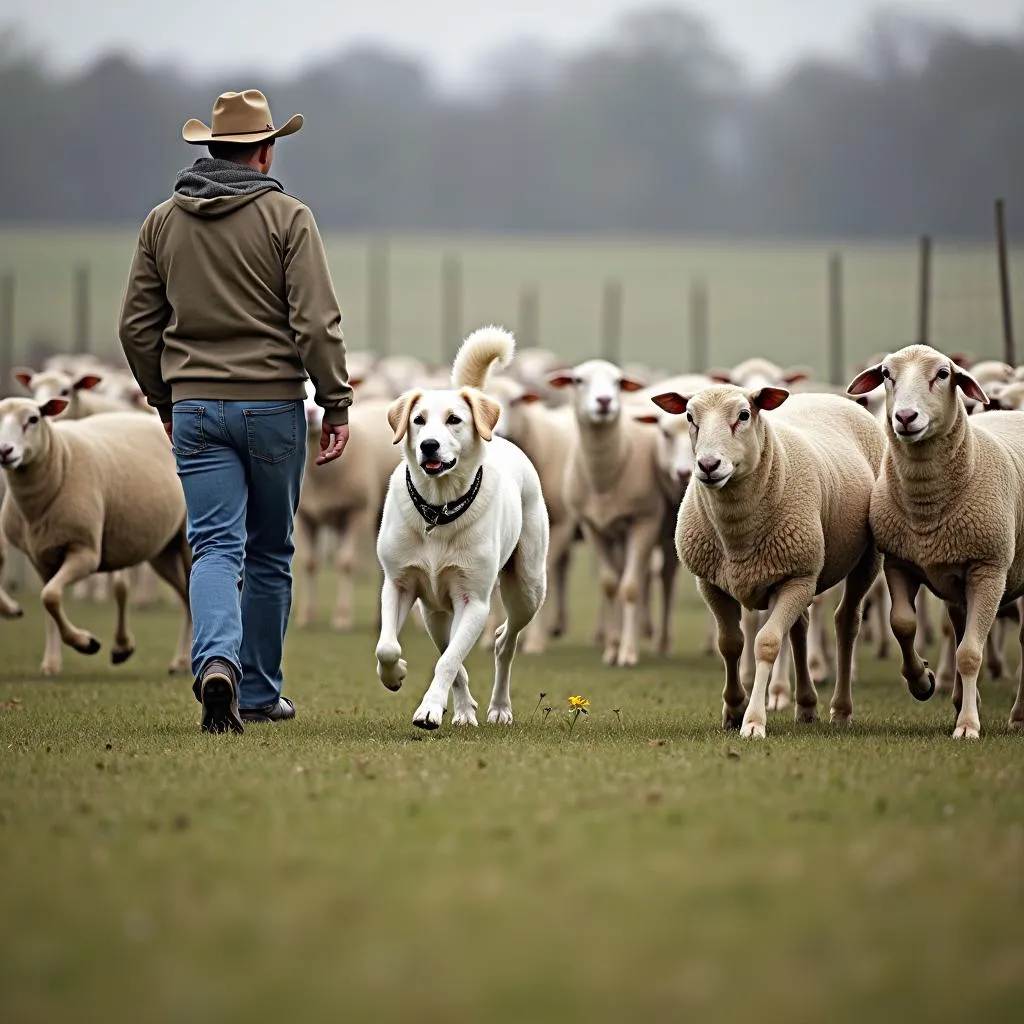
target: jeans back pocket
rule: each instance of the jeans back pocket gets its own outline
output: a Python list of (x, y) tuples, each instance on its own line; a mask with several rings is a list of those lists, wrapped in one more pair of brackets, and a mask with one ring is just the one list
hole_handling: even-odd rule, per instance
[(183, 405), (179, 403), (172, 408), (172, 447), (175, 455), (189, 456), (197, 454), (209, 447), (203, 426), (203, 417), (206, 409), (202, 406)]
[(302, 403), (292, 402), (261, 408), (249, 408), (244, 410), (248, 448), (251, 457), (270, 464), (283, 461), (294, 455), (298, 442), (298, 413)]

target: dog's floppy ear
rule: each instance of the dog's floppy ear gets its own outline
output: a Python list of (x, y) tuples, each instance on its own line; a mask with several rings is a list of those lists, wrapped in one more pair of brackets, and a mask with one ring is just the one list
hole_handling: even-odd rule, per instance
[(412, 409), (416, 402), (423, 394), (422, 390), (414, 390), (405, 393), (398, 397), (389, 408), (387, 415), (388, 423), (394, 433), (393, 444), (399, 444), (403, 439), (407, 432)]
[(500, 404), (474, 388), (462, 388), (459, 393), (469, 406), (471, 411), (475, 429), (479, 436), (486, 441), (491, 441), (493, 434), (493, 430), (501, 415), (501, 408)]

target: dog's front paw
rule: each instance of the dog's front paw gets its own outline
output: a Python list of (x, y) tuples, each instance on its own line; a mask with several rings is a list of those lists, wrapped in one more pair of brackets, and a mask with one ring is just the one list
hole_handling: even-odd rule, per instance
[(407, 674), (407, 663), (402, 657), (393, 662), (384, 662), (377, 660), (377, 671), (378, 677), (385, 687), (394, 692), (400, 689)]
[(445, 706), (426, 697), (413, 715), (413, 724), (427, 730), (435, 730), (441, 725), (445, 710)]
[(513, 717), (512, 710), (510, 705), (491, 705), (488, 710), (488, 722), (492, 724), (509, 725), (513, 724)]

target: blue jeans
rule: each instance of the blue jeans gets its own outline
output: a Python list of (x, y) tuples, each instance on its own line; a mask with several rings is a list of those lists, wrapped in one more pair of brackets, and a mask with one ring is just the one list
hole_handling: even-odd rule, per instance
[(293, 525), (304, 469), (306, 446), (306, 427), (302, 401), (253, 401), (183, 400), (173, 406), (173, 447), (187, 507), (187, 533), (194, 559), (189, 589), (193, 621), (192, 672), (197, 680), (209, 658), (222, 658), (234, 666), (240, 677), (239, 707), (254, 708), (275, 702), (281, 696), (283, 647), (292, 598)]

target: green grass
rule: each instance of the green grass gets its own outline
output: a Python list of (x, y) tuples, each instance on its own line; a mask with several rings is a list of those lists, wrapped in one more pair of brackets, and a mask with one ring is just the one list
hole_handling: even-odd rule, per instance
[[(422, 632), (406, 628), (410, 676), (399, 695), (386, 693), (374, 676), (373, 592), (361, 589), (359, 630), (340, 636), (322, 627), (290, 634), (286, 669), (300, 717), (285, 726), (249, 728), (243, 737), (202, 736), (188, 684), (165, 676), (177, 625), (171, 610), (135, 614), (139, 653), (121, 668), (69, 652), (59, 680), (38, 678), (42, 622), (31, 597), (24, 622), (0, 624), (0, 1002), (4, 1022), (367, 1020), (489, 1021), (706, 1020), (1019, 1020), (1024, 958), (1024, 749), (1004, 727), (1012, 697), (1009, 682), (984, 686), (983, 739), (974, 745), (955, 744), (948, 700), (917, 705), (901, 685), (895, 663), (862, 656), (850, 731), (795, 725), (787, 712), (770, 719), (768, 741), (752, 746), (719, 729), (719, 664), (697, 653), (705, 619), (684, 579), (675, 655), (627, 671), (604, 668), (589, 643), (591, 582), (583, 566), (577, 573), (572, 633), (541, 658), (519, 658), (513, 677), (514, 728), (420, 733), (409, 723), (434, 661)], [(109, 608), (76, 605), (73, 615), (108, 642), (112, 616)], [(491, 658), (475, 651), (469, 664), (473, 694), (486, 705)], [(593, 705), (569, 738), (566, 699), (578, 692)], [(552, 713), (532, 715), (541, 690)]]
[[(847, 361), (850, 367), (878, 350), (897, 348), (916, 338), (916, 242), (799, 244), (589, 239), (471, 237), (393, 239), (391, 246), (391, 349), (447, 363), (441, 339), (440, 265), (445, 251), (461, 254), (464, 270), (463, 329), (494, 321), (517, 327), (519, 291), (526, 284), (539, 288), (539, 341), (571, 360), (586, 358), (598, 351), (601, 289), (606, 278), (618, 277), (624, 285), (623, 358), (673, 370), (689, 367), (688, 289), (696, 277), (708, 282), (711, 362), (728, 366), (750, 355), (767, 354), (784, 363), (807, 363), (824, 375), (827, 330), (826, 261), (830, 249), (843, 252)], [(96, 352), (115, 350), (117, 317), (136, 234), (132, 229), (96, 231), (0, 230), (0, 272), (13, 269), (17, 278), (15, 330), (19, 353), (35, 338), (47, 338), (65, 348), (72, 338), (72, 281), (75, 264), (87, 261), (92, 271), (91, 334)], [(994, 357), (1000, 350), (999, 305), (994, 247), (983, 245), (954, 245), (937, 238), (933, 266), (932, 339), (940, 348)], [(363, 237), (328, 235), (327, 244), (335, 284), (341, 300), (350, 348), (367, 347), (367, 241)], [(1024, 321), (1024, 251), (1012, 253), (1016, 322)]]

